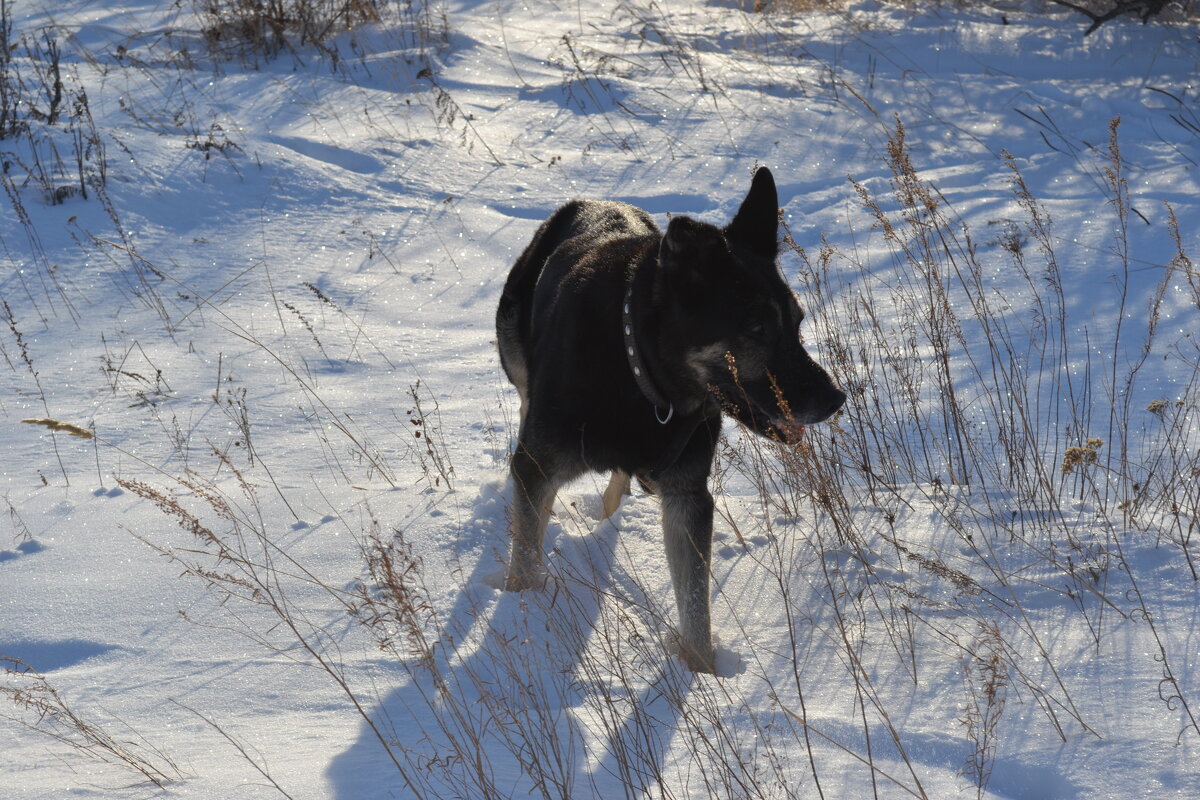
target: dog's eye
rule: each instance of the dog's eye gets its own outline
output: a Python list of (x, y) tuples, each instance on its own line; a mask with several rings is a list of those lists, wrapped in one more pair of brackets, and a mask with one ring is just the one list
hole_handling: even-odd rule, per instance
[(748, 328), (747, 333), (749, 337), (758, 340), (764, 339), (766, 335), (766, 326), (760, 322), (755, 322)]

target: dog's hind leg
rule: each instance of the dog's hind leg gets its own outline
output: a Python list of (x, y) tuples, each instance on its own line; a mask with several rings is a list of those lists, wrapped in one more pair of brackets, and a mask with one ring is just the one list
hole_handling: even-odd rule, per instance
[(528, 409), (528, 401), (526, 384), (522, 383), (516, 385), (518, 392), (520, 402), (519, 407), (519, 430), (524, 427)]
[(712, 644), (709, 602), (709, 576), (714, 504), (712, 497), (705, 489), (681, 492), (664, 489), (662, 498), (663, 524), (667, 558), (678, 608), (681, 655), (690, 668), (698, 672), (714, 672), (715, 651)]
[(629, 474), (618, 469), (612, 472), (609, 483), (603, 494), (603, 506), (602, 519), (607, 519), (613, 515), (619, 507), (624, 496), (630, 495), (631, 478)]
[(505, 589), (512, 592), (540, 586), (544, 580), (541, 571), (544, 534), (557, 490), (562, 481), (546, 471), (521, 444), (512, 458), (511, 470), (513, 489), (512, 542)]

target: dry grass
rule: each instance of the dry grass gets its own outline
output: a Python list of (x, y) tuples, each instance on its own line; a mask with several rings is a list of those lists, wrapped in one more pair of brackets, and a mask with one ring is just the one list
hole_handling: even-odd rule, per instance
[[(883, 581), (848, 609), (893, 644), (899, 663), (911, 664), (914, 679), (923, 646), (913, 630), (927, 630), (961, 650), (968, 697), (962, 719), (974, 751), (963, 771), (984, 791), (1007, 687), (1036, 700), (1055, 729), (1065, 736), (1068, 722), (1090, 731), (1045, 641), (1021, 604), (1030, 587), (1019, 570), (1031, 561), (1049, 568), (1098, 648), (1118, 621), (1152, 616), (1138, 588), (1139, 565), (1128, 556), (1130, 536), (1149, 535), (1191, 566), (1191, 535), (1200, 511), (1190, 474), (1195, 474), (1200, 401), (1193, 378), (1174, 402), (1155, 401), (1145, 413), (1133, 403), (1144, 391), (1142, 369), (1151, 353), (1173, 365), (1177, 374), (1193, 374), (1197, 348), (1187, 337), (1166, 339), (1158, 321), (1166, 285), (1195, 285), (1190, 259), (1181, 250), (1162, 272), (1142, 331), (1118, 323), (1106, 347), (1085, 341), (1064, 297), (1050, 221), (1009, 157), (1013, 196), (1028, 218), (999, 244), (1008, 269), (1023, 278), (1024, 296), (1006, 296), (988, 280), (982, 248), (934, 187), (921, 179), (908, 155), (904, 126), (897, 122), (889, 147), (892, 197), (882, 199), (855, 183), (860, 200), (899, 268), (899, 281), (881, 282), (859, 258), (824, 245), (814, 258), (798, 246), (802, 283), (816, 305), (817, 345), (851, 398), (836, 427), (807, 441), (794, 468), (785, 456), (781, 471), (734, 462), (763, 487), (762, 505), (794, 513), (800, 508), (835, 540), (819, 547), (847, 547), (870, 554), (872, 569), (919, 570), (927, 579), (920, 593)], [(1114, 216), (1115, 315), (1124, 318), (1132, 297), (1127, 222), (1130, 206), (1115, 120), (1104, 166)], [(916, 499), (939, 510), (967, 556), (923, 552), (907, 541), (895, 522)], [(1165, 712), (1179, 715), (1183, 733), (1200, 731), (1172, 665), (1181, 657), (1154, 631), (1163, 678)], [(947, 584), (970, 611), (960, 624), (937, 619), (939, 581)], [(1033, 319), (1032, 326), (1015, 326), (1008, 307)], [(1173, 414), (1168, 427), (1156, 426), (1155, 416)], [(879, 509), (875, 516), (852, 512), (865, 507)], [(877, 530), (879, 515), (888, 521), (887, 532)]]
[(194, 0), (194, 7), (207, 45), (214, 55), (223, 58), (245, 57), (252, 52), (270, 58), (282, 52), (296, 52), (299, 48), (322, 47), (331, 37), (367, 23), (380, 21), (380, 8), (387, 0)]
[(2, 713), (0, 717), (13, 721), (34, 732), (49, 738), (88, 758), (131, 770), (160, 789), (183, 777), (176, 765), (162, 752), (143, 742), (131, 731), (125, 730), (118, 738), (91, 720), (77, 713), (43, 675), (19, 659), (0, 655), (0, 698), (6, 698), (5, 708), (15, 709), (16, 715)]

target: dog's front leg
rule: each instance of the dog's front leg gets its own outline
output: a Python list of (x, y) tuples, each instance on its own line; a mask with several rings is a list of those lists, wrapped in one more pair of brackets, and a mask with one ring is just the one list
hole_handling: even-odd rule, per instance
[(617, 511), (624, 497), (630, 494), (631, 479), (629, 474), (617, 469), (612, 472), (609, 483), (603, 494), (603, 502), (602, 519), (608, 519)]
[(513, 490), (512, 541), (505, 590), (518, 591), (542, 585), (541, 568), (544, 534), (558, 486), (523, 445), (519, 445), (512, 459), (511, 470)]
[(709, 576), (714, 504), (711, 494), (704, 490), (663, 494), (662, 504), (666, 552), (678, 608), (681, 655), (693, 671), (713, 673), (715, 666), (715, 654), (711, 638), (709, 599)]

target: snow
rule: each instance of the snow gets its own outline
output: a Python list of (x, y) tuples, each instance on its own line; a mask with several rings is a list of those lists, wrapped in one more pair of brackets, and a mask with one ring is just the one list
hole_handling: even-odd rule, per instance
[[(26, 138), (5, 138), (1, 354), (0, 655), (12, 658), (0, 687), (0, 797), (126, 797), (781, 797), (1194, 798), (1200, 790), (1199, 591), (1188, 537), (1197, 525), (1197, 291), (1175, 258), (1163, 200), (1174, 210), (1187, 254), (1200, 252), (1194, 31), (1184, 23), (1114, 20), (1084, 39), (1082, 16), (1042, 5), (908, 8), (870, 3), (764, 16), (725, 3), (525, 2), (401, 4), (321, 49), (211, 61), (189, 4), (30, 1), (11, 8), (14, 41), (50, 25), (61, 44), (65, 88), (85, 87), (108, 181), (54, 206), (23, 171), (32, 159)], [(729, 220), (757, 162), (772, 167), (790, 232), (809, 259), (785, 251), (782, 264), (810, 315), (804, 331), (818, 360), (831, 364), (835, 340), (860, 349), (838, 375), (872, 398), (910, 374), (918, 399), (808, 431), (818, 462), (761, 448), (729, 424), (718, 467), (713, 609), (719, 676), (692, 676), (672, 654), (674, 610), (654, 499), (635, 491), (611, 521), (598, 521), (605, 475), (586, 477), (561, 492), (547, 538), (549, 587), (520, 595), (502, 592), (517, 402), (494, 353), (493, 312), (507, 271), (541, 219), (571, 197), (627, 200), (654, 214)], [(861, 203), (850, 176), (901, 226), (886, 147), (900, 120), (918, 174), (934, 186), (949, 230), (977, 251), (982, 292), (971, 295), (951, 270), (936, 272), (962, 328), (945, 338), (970, 458), (957, 454), (936, 386), (941, 354), (917, 323), (925, 285)], [(161, 788), (12, 693), (50, 685), (71, 711), (163, 772)], [(1048, 219), (1065, 309), (1062, 340), (1037, 310), (1055, 307), (1039, 243), (1012, 188), (1006, 150)], [(996, 411), (1036, 398), (1028, 436), (1048, 485), (1010, 480)], [(1131, 211), (1122, 229), (1106, 172), (1110, 122), (1115, 116)], [(380, 552), (411, 566), (408, 611), (383, 620), (371, 614), (405, 607), (379, 578)], [(1141, 486), (1156, 494), (1131, 521), (1121, 511), (1120, 438)], [(1097, 468), (1061, 476), (1062, 457), (1091, 436), (1103, 438)], [(71, 185), (75, 144), (62, 125), (40, 127), (68, 164), (53, 186)], [(856, 431), (875, 431), (873, 476), (850, 461)], [(90, 440), (20, 421), (44, 416), (90, 429)], [(1033, 280), (1013, 268), (1004, 234), (1019, 240)], [(823, 474), (838, 475), (838, 501), (814, 500)], [(873, 297), (881, 338), (872, 339), (862, 298)], [(976, 316), (970, 298), (988, 298), (992, 328)], [(995, 364), (1022, 370), (997, 391)], [(822, 239), (836, 251), (820, 269)], [(985, 781), (969, 765), (982, 752)]]

